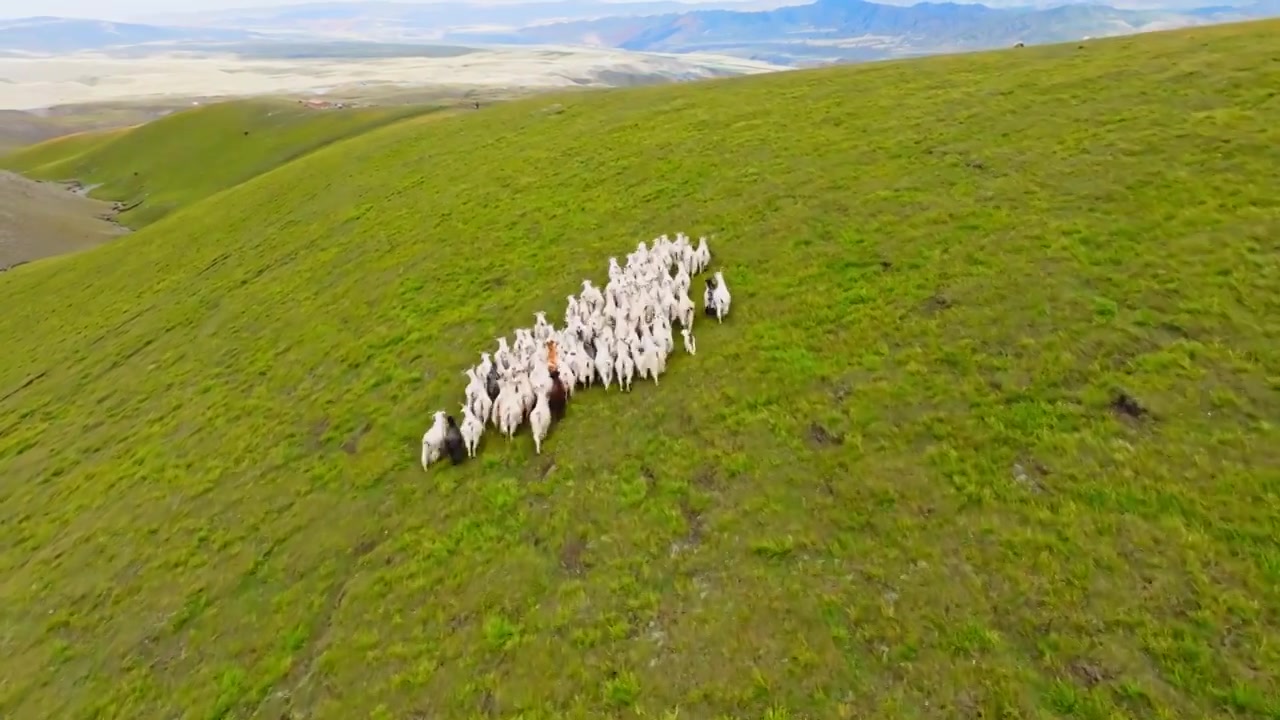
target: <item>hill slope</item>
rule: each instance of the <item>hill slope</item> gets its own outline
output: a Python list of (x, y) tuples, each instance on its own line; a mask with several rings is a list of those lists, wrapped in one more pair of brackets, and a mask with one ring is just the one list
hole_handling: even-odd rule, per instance
[[(1278, 438), (1280, 105), (1275, 22), (1091, 43), (621, 91), (530, 99), (434, 122), (414, 118), (332, 145), (210, 198), (104, 248), (14, 269), (0, 283), (0, 579), (0, 714), (7, 718), (144, 717), (674, 717), (866, 718), (1043, 717), (1275, 717), (1280, 690)], [(631, 396), (584, 390), (537, 458), (526, 431), (512, 444), (486, 435), (480, 461), (423, 475), (414, 456), (430, 410), (460, 401), (463, 367), (538, 309), (558, 310), (583, 276), (603, 280), (606, 259), (661, 231), (708, 233), (736, 297), (725, 325), (698, 321), (698, 356), (674, 355), (660, 386), (641, 383)], [(1136, 418), (1118, 388), (1150, 411)]]
[(103, 130), (91, 130), (68, 134), (24, 146), (0, 158), (0, 167), (44, 179), (68, 179), (55, 175), (60, 170), (73, 171), (72, 162), (92, 150), (99, 148), (133, 129), (126, 127)]
[(245, 100), (193, 108), (129, 130), (106, 135), (61, 137), (23, 150), (0, 160), (0, 166), (42, 179), (76, 179), (100, 186), (93, 195), (140, 206), (120, 214), (120, 221), (134, 228), (147, 225), (182, 207), (209, 196), (331, 142), (392, 121), (430, 111), (420, 107), (385, 107), (319, 111), (291, 102), (271, 100)]
[(72, 108), (66, 114), (38, 116), (24, 111), (0, 110), (0, 158), (38, 143), (82, 133), (102, 133), (109, 130), (139, 124), (159, 116), (142, 108), (132, 111), (119, 108), (99, 107), (91, 110)]
[(164, 116), (178, 109), (189, 109), (190, 103), (179, 100), (170, 102), (153, 100), (146, 102), (124, 103), (98, 103), (82, 105), (59, 105), (36, 113), (16, 110), (0, 110), (0, 157), (39, 142), (78, 133), (116, 129), (138, 125)]
[(6, 171), (0, 171), (0, 271), (33, 260), (91, 247), (121, 235), (126, 230), (106, 219), (114, 216), (112, 204), (81, 196), (55, 184), (36, 182)]

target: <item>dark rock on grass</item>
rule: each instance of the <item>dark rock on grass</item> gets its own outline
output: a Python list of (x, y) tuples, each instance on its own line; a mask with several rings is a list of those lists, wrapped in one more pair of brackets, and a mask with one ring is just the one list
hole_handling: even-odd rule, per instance
[(1122, 390), (1117, 390), (1114, 394), (1109, 406), (1112, 411), (1119, 415), (1135, 419), (1139, 419), (1150, 416), (1150, 411), (1138, 402), (1133, 396)]
[(843, 444), (844, 440), (843, 435), (830, 431), (825, 427), (817, 423), (812, 423), (809, 429), (809, 437), (815, 443), (822, 446), (838, 446)]

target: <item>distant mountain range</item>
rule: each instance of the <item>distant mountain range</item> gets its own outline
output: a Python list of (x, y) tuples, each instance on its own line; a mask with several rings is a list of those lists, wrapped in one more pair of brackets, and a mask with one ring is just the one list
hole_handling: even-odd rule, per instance
[(0, 20), (0, 52), (53, 54), (148, 43), (165, 43), (198, 41), (217, 42), (242, 41), (252, 39), (258, 35), (244, 30), (209, 27), (172, 27), (146, 24), (126, 23), (39, 16), (12, 20)]
[(1246, 7), (1218, 7), (1179, 11), (1157, 10), (1123, 10), (1096, 4), (1074, 4), (1043, 8), (993, 8), (986, 5), (926, 2), (908, 6), (888, 5), (856, 0), (819, 0), (815, 3), (751, 12), (698, 10), (641, 17), (619, 17), (545, 24), (501, 32), (456, 31), (444, 35), (452, 43), (559, 44), (594, 45), (639, 51), (680, 53), (701, 52), (735, 55), (787, 65), (859, 60), (1004, 47), (1020, 42), (1028, 44), (1051, 43), (1277, 15), (1277, 0)]
[(160, 21), (174, 24), (241, 28), (266, 32), (300, 32), (362, 40), (388, 40), (395, 41), (440, 39), (447, 31), (463, 29), (514, 29), (547, 22), (584, 20), (616, 16), (636, 16), (678, 13), (700, 9), (734, 9), (747, 11), (774, 7), (780, 3), (767, 0), (722, 0), (696, 4), (671, 0), (630, 0), (619, 2), (606, 2), (599, 0), (539, 0), (521, 3), (471, 3), (452, 0), (417, 3), (375, 1), (369, 2), (325, 2), (283, 6), (232, 9), (194, 13), (178, 13), (159, 17)]
[[(427, 43), (471, 46), (491, 44), (580, 45), (662, 53), (716, 53), (793, 66), (1003, 47), (1018, 43), (1047, 43), (1280, 15), (1280, 0), (1260, 0), (1249, 5), (1187, 8), (1184, 0), (1181, 9), (1124, 9), (1098, 4), (1022, 7), (927, 2), (911, 5), (873, 3), (862, 0), (819, 0), (810, 4), (781, 6), (767, 0), (691, 4), (661, 0), (608, 3), (595, 0), (546, 0), (522, 4), (479, 5), (452, 1), (421, 4), (386, 2), (334, 2), (169, 15), (162, 24), (120, 23), (42, 17), (0, 22), (0, 54), (19, 52), (52, 54), (126, 46), (143, 46), (132, 53), (163, 44), (226, 44), (229, 51), (262, 54), (264, 44), (337, 40), (386, 43)], [(344, 50), (327, 49), (327, 57)]]

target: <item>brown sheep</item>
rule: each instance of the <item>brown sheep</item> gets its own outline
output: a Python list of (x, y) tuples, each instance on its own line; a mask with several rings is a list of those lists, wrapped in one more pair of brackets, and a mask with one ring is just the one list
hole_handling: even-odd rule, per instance
[(550, 373), (552, 385), (547, 397), (548, 405), (553, 420), (558, 421), (564, 418), (567, 402), (567, 393), (558, 371), (553, 369)]

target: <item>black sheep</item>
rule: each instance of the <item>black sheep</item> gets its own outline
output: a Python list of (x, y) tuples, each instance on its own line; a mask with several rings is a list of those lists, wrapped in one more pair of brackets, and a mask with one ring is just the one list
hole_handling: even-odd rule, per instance
[(551, 414), (553, 420), (560, 420), (564, 418), (567, 400), (567, 394), (558, 370), (551, 370), (550, 375), (552, 382), (552, 386), (548, 394), (548, 404)]
[(494, 363), (491, 368), (486, 379), (486, 391), (490, 400), (495, 401), (500, 392), (498, 364)]
[(461, 464), (466, 459), (466, 451), (463, 437), (456, 423), (455, 417), (451, 415), (447, 417), (447, 428), (445, 438), (445, 446), (453, 465)]
[(716, 317), (716, 304), (714, 298), (714, 292), (717, 286), (714, 277), (709, 277), (705, 281), (706, 287), (704, 294), (704, 313), (709, 317)]

